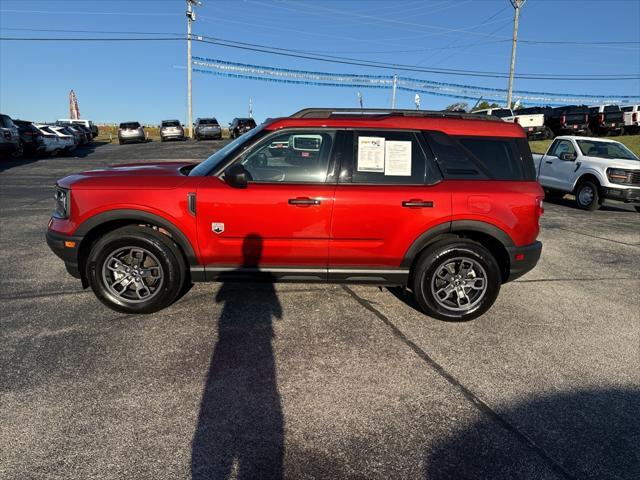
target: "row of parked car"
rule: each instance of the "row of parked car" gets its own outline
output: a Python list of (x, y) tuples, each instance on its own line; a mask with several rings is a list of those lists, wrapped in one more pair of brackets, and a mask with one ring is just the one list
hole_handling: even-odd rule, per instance
[(517, 123), (521, 125), (530, 139), (552, 139), (559, 135), (569, 135), (599, 136), (627, 134), (638, 134), (640, 130), (640, 105), (632, 105), (622, 106), (610, 104), (597, 106), (573, 105), (555, 107), (543, 106), (522, 108), (514, 110), (506, 108), (492, 108), (473, 111), (472, 113), (496, 116), (505, 121)]
[(91, 143), (98, 133), (98, 128), (90, 120), (60, 119), (52, 124), (38, 123), (25, 120), (13, 119), (7, 115), (0, 113), (0, 155), (18, 158), (23, 156), (68, 154), (78, 146)]
[[(206, 118), (197, 118), (193, 125), (194, 129), (194, 136), (197, 141), (209, 139), (222, 139), (222, 129), (216, 118), (212, 117)], [(124, 122), (119, 124), (118, 133), (118, 139), (120, 144), (135, 142), (143, 142), (147, 140), (147, 136), (143, 126), (138, 122)], [(184, 125), (178, 120), (162, 120), (160, 126), (160, 137), (162, 142), (170, 140), (186, 140)], [(252, 118), (235, 118), (229, 125), (229, 133), (231, 138), (236, 138), (248, 131), (256, 127), (256, 121)]]

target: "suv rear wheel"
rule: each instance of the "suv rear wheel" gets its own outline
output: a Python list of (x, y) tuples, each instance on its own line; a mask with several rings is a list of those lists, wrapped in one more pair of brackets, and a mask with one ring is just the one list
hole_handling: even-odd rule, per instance
[(170, 238), (147, 227), (135, 226), (127, 226), (115, 230), (102, 237), (91, 249), (87, 263), (87, 277), (96, 296), (106, 305), (115, 310), (127, 313), (153, 313), (171, 304), (182, 290), (186, 275), (186, 266), (182, 255), (177, 246)]
[(426, 314), (435, 318), (448, 321), (466, 321), (474, 319), (486, 312), (493, 304), (500, 290), (501, 280), (499, 265), (491, 253), (483, 246), (477, 242), (465, 239), (437, 243), (422, 253), (415, 266), (412, 289), (416, 300)]

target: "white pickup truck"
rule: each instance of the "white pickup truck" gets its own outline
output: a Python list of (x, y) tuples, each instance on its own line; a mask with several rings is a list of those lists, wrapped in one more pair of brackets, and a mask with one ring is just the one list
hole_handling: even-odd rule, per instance
[(563, 196), (566, 192), (575, 194), (577, 206), (585, 210), (597, 210), (606, 198), (634, 204), (636, 211), (640, 212), (640, 159), (624, 145), (616, 141), (598, 138), (571, 136), (558, 136), (553, 142), (545, 154), (533, 154), (538, 180), (548, 197)]
[(517, 110), (513, 111), (507, 108), (492, 108), (473, 111), (473, 114), (497, 116), (504, 121), (519, 124), (523, 129), (529, 139), (545, 139), (554, 137), (551, 130), (545, 126), (545, 118), (544, 114), (525, 114), (519, 115)]

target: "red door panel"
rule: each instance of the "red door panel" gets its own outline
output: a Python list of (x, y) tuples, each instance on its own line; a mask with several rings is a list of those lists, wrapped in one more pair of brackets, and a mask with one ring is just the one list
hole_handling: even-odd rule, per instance
[[(216, 177), (207, 177), (197, 190), (197, 217), (199, 246), (204, 264), (238, 267), (246, 263), (246, 251), (242, 251), (246, 239), (258, 239), (261, 248), (259, 266), (311, 266), (326, 267), (331, 214), (333, 205), (335, 184), (272, 184), (250, 183), (247, 188), (236, 188), (229, 186)], [(217, 227), (218, 233), (214, 230), (214, 223)]]
[[(432, 186), (388, 185), (338, 185), (336, 189), (334, 210), (329, 248), (329, 267), (361, 266), (374, 267), (398, 267), (412, 242), (424, 232), (439, 224), (448, 223), (451, 218), (451, 194), (444, 181)], [(402, 202), (411, 202), (404, 207)]]

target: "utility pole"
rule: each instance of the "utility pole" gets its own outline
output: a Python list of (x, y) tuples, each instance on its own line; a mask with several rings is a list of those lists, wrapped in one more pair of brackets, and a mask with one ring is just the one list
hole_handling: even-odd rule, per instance
[(359, 103), (360, 109), (363, 109), (363, 96), (361, 92), (359, 91), (358, 90), (357, 95)]
[(249, 112), (249, 118), (253, 118), (253, 110), (252, 97), (249, 97), (249, 109), (248, 114)]
[(506, 107), (511, 108), (515, 67), (517, 40), (519, 20), (520, 10), (526, 2), (526, 0), (509, 0), (515, 10), (514, 17), (514, 25), (510, 69), (508, 86), (507, 103)]
[(188, 116), (187, 120), (188, 124), (188, 134), (189, 138), (193, 138), (193, 122), (192, 99), (192, 58), (191, 51), (192, 29), (192, 24), (196, 18), (195, 12), (193, 10), (193, 6), (202, 5), (198, 0), (186, 0), (187, 4), (186, 16), (187, 18), (187, 60), (188, 64), (187, 69), (187, 78)]
[(391, 108), (394, 109), (396, 108), (396, 101), (397, 81), (397, 75), (394, 75), (393, 77), (392, 94), (392, 104)]

